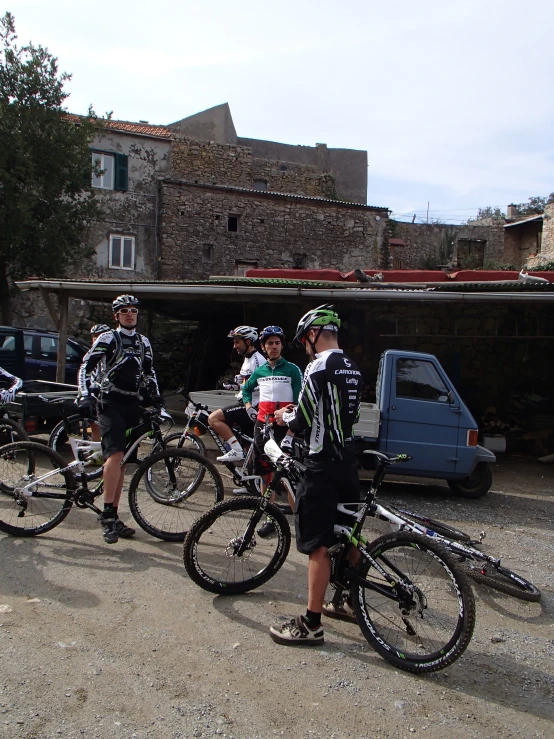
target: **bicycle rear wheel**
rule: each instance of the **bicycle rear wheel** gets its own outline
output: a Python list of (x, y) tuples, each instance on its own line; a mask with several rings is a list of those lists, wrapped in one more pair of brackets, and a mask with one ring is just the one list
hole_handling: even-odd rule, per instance
[(488, 586), (495, 590), (522, 600), (530, 602), (539, 602), (541, 598), (541, 591), (529, 581), (510, 570), (500, 565), (497, 567), (489, 563), (473, 564), (464, 563), (462, 566), (463, 571), (476, 582)]
[[(168, 449), (151, 456), (140, 465), (132, 478), (128, 496), (131, 512), (138, 524), (148, 533), (158, 538), (169, 541), (183, 541), (193, 521), (205, 513), (224, 497), (224, 486), (218, 471), (210, 461), (198, 454), (180, 449)], [(197, 482), (200, 474), (201, 482)]]
[[(75, 459), (70, 445), (70, 438), (88, 441), (92, 441), (92, 425), (97, 422), (90, 419), (84, 419), (79, 413), (68, 417), (57, 424), (53, 429), (50, 434), (48, 442), (48, 446), (61, 455), (67, 464)], [(97, 465), (92, 463), (85, 471), (87, 480), (94, 480), (102, 477), (102, 461), (100, 458)]]
[[(469, 583), (450, 555), (428, 538), (406, 532), (383, 536), (366, 546), (366, 550), (395, 583), (392, 587), (378, 569), (366, 561), (360, 566), (359, 575), (363, 580), (353, 579), (351, 598), (358, 622), (365, 637), (373, 648), (388, 661), (401, 669), (414, 673), (433, 672), (447, 667), (461, 655), (470, 643), (475, 623), (475, 603)], [(372, 589), (372, 585), (382, 588), (390, 595)]]
[[(0, 449), (0, 530), (11, 535), (26, 537), (34, 536), (47, 532), (62, 522), (71, 509), (73, 502), (68, 492), (75, 490), (75, 481), (72, 471), (59, 469), (65, 466), (63, 458), (51, 449), (40, 443), (24, 441), (6, 445)], [(31, 496), (23, 496), (22, 489), (32, 483)], [(41, 481), (41, 477), (54, 471), (47, 479)]]
[(19, 424), (8, 418), (0, 418), (0, 446), (1, 446), (18, 441), (28, 441), (29, 438), (25, 430)]
[(454, 527), (431, 518), (393, 505), (386, 505), (390, 510), (411, 521), (417, 523), (434, 532), (440, 535), (455, 541), (466, 542), (471, 540), (470, 535)]
[[(283, 564), (288, 554), (291, 540), (290, 528), (284, 515), (274, 504), (268, 504), (265, 513), (259, 508), (260, 498), (244, 498), (227, 500), (217, 505), (194, 523), (186, 537), (183, 552), (184, 563), (188, 574), (195, 583), (209, 592), (232, 595), (244, 593), (260, 586), (276, 574)], [(263, 514), (275, 522), (276, 531), (264, 539), (256, 533)], [(239, 554), (241, 546), (245, 549)]]

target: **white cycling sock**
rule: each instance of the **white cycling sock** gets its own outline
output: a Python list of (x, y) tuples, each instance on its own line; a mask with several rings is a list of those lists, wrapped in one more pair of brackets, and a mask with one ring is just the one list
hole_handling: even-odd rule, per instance
[(228, 439), (226, 443), (230, 446), (231, 450), (233, 450), (242, 453), (242, 448), (235, 436), (233, 436)]

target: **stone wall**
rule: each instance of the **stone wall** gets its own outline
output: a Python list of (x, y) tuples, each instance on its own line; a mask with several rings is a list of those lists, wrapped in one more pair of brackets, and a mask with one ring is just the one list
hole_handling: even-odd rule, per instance
[(535, 257), (528, 257), (526, 265), (530, 268), (540, 269), (541, 264), (549, 262), (554, 262), (554, 202), (546, 205), (542, 226), (542, 233), (540, 253), (537, 253)]
[[(305, 257), (303, 265), (308, 269), (331, 268), (348, 271), (356, 267), (371, 268), (382, 267), (379, 258), (388, 211), (352, 205), (269, 194), (251, 193), (165, 180), (160, 187), (160, 279), (203, 279), (215, 274), (230, 275), (235, 273), (236, 262), (249, 262), (265, 268), (282, 268), (294, 266), (295, 257)], [(228, 216), (238, 218), (237, 232), (228, 230)]]
[(252, 154), (250, 149), (246, 147), (229, 145), (180, 137), (175, 137), (172, 144), (171, 155), (171, 176), (175, 178), (184, 179), (188, 181), (248, 188), (252, 188)]
[(252, 150), (248, 147), (230, 145), (181, 137), (174, 137), (171, 154), (171, 177), (204, 184), (213, 184), (252, 189), (256, 180), (267, 182), (267, 190), (278, 192), (336, 199), (335, 183), (332, 175), (323, 173), (316, 165), (277, 161), (252, 157)]
[[(471, 225), (458, 226), (446, 224), (424, 224), (389, 221), (388, 232), (389, 238), (400, 239), (406, 242), (406, 246), (394, 246), (395, 257), (401, 261), (401, 269), (428, 269), (449, 265), (461, 267), (471, 266), (466, 263), (467, 246), (468, 241), (484, 241), (483, 266), (503, 263), (504, 259), (504, 230), (501, 225)], [(393, 266), (389, 248), (389, 267)]]
[(334, 178), (329, 174), (322, 174), (316, 166), (311, 165), (274, 161), (255, 158), (252, 161), (252, 174), (253, 180), (261, 180), (267, 182), (267, 190), (276, 192), (297, 194), (314, 197), (320, 197), (332, 199), (337, 199), (337, 195)]
[(525, 222), (520, 225), (505, 228), (504, 252), (505, 258), (517, 269), (529, 263), (530, 258), (535, 261), (539, 245), (540, 235), (543, 225), (541, 220)]

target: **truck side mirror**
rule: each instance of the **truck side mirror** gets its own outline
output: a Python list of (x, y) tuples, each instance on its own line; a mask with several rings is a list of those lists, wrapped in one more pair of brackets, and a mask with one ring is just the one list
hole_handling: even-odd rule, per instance
[(447, 395), (447, 401), (451, 406), (454, 402), (455, 398), (455, 396), (452, 390), (449, 390), (448, 394)]

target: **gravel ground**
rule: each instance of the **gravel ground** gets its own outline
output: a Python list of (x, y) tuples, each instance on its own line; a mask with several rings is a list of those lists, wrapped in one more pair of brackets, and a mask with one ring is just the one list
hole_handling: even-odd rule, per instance
[[(372, 651), (355, 625), (326, 620), (324, 648), (289, 648), (276, 645), (268, 637), (268, 626), (305, 609), (307, 560), (293, 550), (281, 572), (260, 590), (241, 597), (214, 597), (189, 582), (181, 561), (182, 545), (159, 542), (139, 529), (134, 540), (105, 546), (93, 514), (76, 509), (56, 530), (36, 539), (17, 539), (0, 534), (0, 736), (19, 738), (76, 737), (121, 738), (264, 737), (428, 737), (434, 739), (476, 737), (554, 737), (554, 556), (554, 467), (514, 457), (501, 460), (494, 472), (493, 490), (477, 502), (455, 498), (444, 485), (389, 483), (383, 487), (382, 500), (403, 503), (474, 533), (486, 529), (488, 550), (503, 557), (506, 564), (532, 580), (544, 592), (541, 604), (527, 604), (476, 586), (477, 624), (473, 641), (461, 659), (447, 670), (421, 678), (396, 670)], [(369, 522), (377, 535), (384, 525)]]

